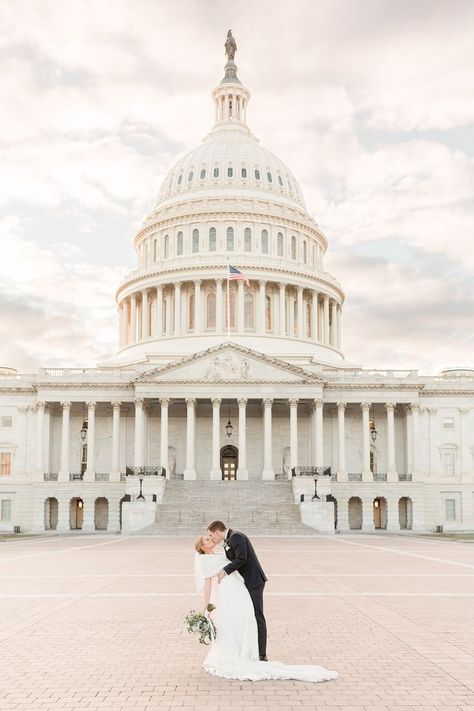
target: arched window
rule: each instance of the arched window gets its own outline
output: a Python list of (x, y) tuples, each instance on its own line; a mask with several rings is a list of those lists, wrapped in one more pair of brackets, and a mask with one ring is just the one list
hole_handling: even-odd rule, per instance
[(217, 167), (215, 167), (213, 171), (213, 176), (214, 178), (218, 178), (219, 176), (219, 168)]
[(205, 169), (201, 169), (200, 174), (200, 178), (201, 180), (205, 179), (206, 175), (206, 171)]
[(178, 255), (182, 255), (184, 250), (183, 233), (183, 232), (179, 231), (177, 237), (177, 253)]
[(233, 227), (228, 227), (226, 233), (226, 240), (227, 250), (231, 250), (230, 251), (234, 250), (234, 231)]
[(279, 176), (278, 174), (278, 181), (280, 186), (283, 187), (283, 181), (280, 174)]
[(280, 231), (277, 235), (277, 255), (281, 257), (283, 256), (283, 235)]
[(166, 334), (167, 332), (167, 297), (164, 297), (162, 303), (162, 325), (163, 333)]
[(182, 177), (183, 177), (181, 173), (178, 178), (177, 183), (179, 185), (181, 185), (182, 181)]
[(255, 178), (256, 180), (260, 180), (260, 171), (257, 169), (255, 169), (254, 175), (255, 173)]
[(194, 253), (198, 253), (199, 251), (200, 246), (199, 241), (199, 231), (198, 229), (194, 229), (192, 233), (192, 252)]
[(233, 108), (232, 99), (233, 98), (229, 97), (229, 103), (228, 101), (229, 109), (229, 117), (232, 117), (232, 112)]
[(209, 230), (209, 252), (216, 251), (216, 228), (212, 227)]
[(294, 260), (296, 260), (297, 256), (296, 255), (296, 237), (293, 235), (291, 238), (291, 258)]
[(252, 293), (246, 292), (244, 299), (244, 327), (246, 330), (250, 330), (254, 329), (254, 298)]
[(294, 325), (293, 334), (295, 337), (298, 333), (298, 314), (297, 301), (298, 300), (294, 299), (293, 304), (293, 311)]
[(194, 330), (195, 324), (195, 302), (194, 293), (190, 293), (188, 303), (188, 330)]
[(193, 179), (193, 171), (190, 171), (188, 175), (188, 182), (191, 182)]
[(252, 250), (252, 235), (251, 230), (248, 226), (244, 231), (244, 251), (249, 252), (253, 251)]
[(167, 258), (169, 257), (169, 235), (165, 235), (164, 240), (164, 257)]
[(156, 262), (157, 260), (157, 241), (155, 238), (153, 241), (153, 262)]
[(264, 228), (261, 233), (261, 252), (265, 254), (268, 254), (269, 247), (268, 238), (268, 231)]
[(230, 178), (234, 177), (233, 176), (233, 169), (232, 167), (228, 167), (227, 172), (227, 176)]
[(216, 296), (215, 292), (209, 292), (207, 296), (206, 322), (206, 327), (209, 329), (216, 329)]
[(241, 171), (241, 175), (243, 179), (247, 178), (247, 172), (246, 168), (242, 168)]
[[(236, 324), (236, 300), (234, 291), (230, 291), (229, 298), (230, 323), (230, 328), (235, 328)], [(225, 308), (225, 328), (229, 327), (228, 326), (227, 303), (226, 301)], [(226, 296), (227, 299), (227, 293)]]
[(269, 183), (272, 183), (272, 176), (270, 172), (267, 172), (267, 179)]
[(265, 313), (266, 329), (267, 331), (271, 331), (272, 327), (272, 305), (271, 298), (268, 294), (265, 298)]
[(311, 306), (310, 302), (306, 302), (306, 334), (308, 338), (312, 338), (311, 325)]
[(312, 245), (312, 267), (315, 268), (315, 247), (316, 246)]
[(303, 242), (303, 261), (305, 265), (307, 262), (307, 243), (305, 239)]

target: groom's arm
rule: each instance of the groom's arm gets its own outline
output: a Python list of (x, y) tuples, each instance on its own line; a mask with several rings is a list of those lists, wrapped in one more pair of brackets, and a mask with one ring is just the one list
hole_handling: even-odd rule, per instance
[(248, 556), (248, 552), (246, 540), (243, 536), (235, 532), (232, 536), (232, 547), (235, 553), (235, 559), (223, 568), (223, 571), (228, 575), (239, 569), (247, 563)]

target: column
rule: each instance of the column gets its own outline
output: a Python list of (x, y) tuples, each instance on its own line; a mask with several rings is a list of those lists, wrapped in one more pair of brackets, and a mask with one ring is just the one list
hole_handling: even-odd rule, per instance
[(342, 335), (341, 337), (342, 329), (342, 306), (339, 304), (337, 304), (337, 342), (336, 346), (338, 350), (341, 350), (342, 342)]
[(290, 411), (290, 471), (289, 478), (291, 478), (293, 469), (298, 466), (298, 443), (297, 420), (297, 415), (298, 399), (289, 399)]
[(166, 327), (164, 330), (164, 335), (168, 335), (168, 336), (172, 334), (172, 312), (171, 307), (172, 303), (171, 296), (171, 289), (168, 289), (166, 301)]
[(244, 281), (238, 281), (237, 304), (237, 334), (243, 334), (244, 330)]
[(85, 480), (94, 481), (95, 477), (95, 414), (96, 402), (87, 402), (88, 419), (87, 438), (87, 466), (84, 477)]
[(50, 444), (51, 422), (51, 411), (50, 406), (45, 407), (44, 430), (44, 443), (43, 472), (50, 472)]
[[(212, 399), (212, 465), (210, 475), (210, 479), (217, 480), (222, 480), (222, 472), (220, 466), (220, 411), (221, 397), (216, 397)], [(239, 461), (241, 454), (239, 450)]]
[(70, 502), (69, 498), (64, 499), (64, 498), (58, 496), (58, 516), (57, 533), (64, 533), (70, 531)]
[(345, 459), (345, 411), (346, 403), (342, 402), (337, 402), (338, 416), (338, 463), (337, 476), (339, 481), (343, 481), (347, 480), (346, 464)]
[(181, 285), (180, 281), (175, 283), (174, 298), (174, 335), (181, 335)]
[(325, 294), (323, 301), (323, 343), (328, 346), (329, 343), (329, 296)]
[(112, 455), (111, 478), (112, 481), (120, 481), (120, 413), (121, 401), (114, 401), (112, 404)]
[(294, 296), (292, 291), (290, 291), (288, 302), (289, 313), (289, 317), (288, 321), (289, 325), (289, 336), (294, 337), (295, 326), (294, 319)]
[(363, 445), (362, 468), (362, 481), (367, 482), (373, 482), (373, 477), (370, 468), (370, 434), (369, 417), (371, 404), (366, 402), (361, 403), (362, 415), (362, 439)]
[(194, 283), (195, 292), (194, 297), (195, 312), (194, 316), (195, 326), (194, 332), (196, 335), (202, 333), (202, 315), (201, 292), (201, 280), (195, 280)]
[(37, 454), (36, 469), (43, 479), (42, 475), (44, 472), (44, 430), (45, 402), (38, 402), (36, 406), (37, 410), (37, 441), (36, 445), (37, 449)]
[(413, 466), (412, 455), (413, 451), (412, 438), (412, 415), (410, 406), (405, 406), (405, 420), (406, 454), (406, 473), (412, 474), (413, 470)]
[(123, 299), (121, 304), (122, 308), (122, 312), (121, 314), (122, 318), (121, 339), (121, 345), (126, 346), (128, 342), (128, 320), (129, 316), (128, 311), (128, 306), (129, 302), (128, 299)]
[(238, 436), (239, 458), (239, 465), (237, 473), (237, 478), (240, 480), (244, 480), (248, 479), (248, 472), (246, 462), (246, 412), (247, 398), (238, 398), (239, 418), (239, 431)]
[(193, 398), (186, 399), (187, 407), (187, 419), (186, 442), (186, 464), (184, 472), (184, 480), (196, 479), (195, 464), (195, 408), (196, 400)]
[(385, 405), (387, 413), (387, 481), (398, 482), (398, 472), (396, 471), (395, 458), (395, 433), (394, 412), (396, 404), (388, 401)]
[(412, 455), (413, 469), (413, 481), (417, 478), (419, 474), (419, 412), (420, 408), (418, 403), (414, 403), (411, 405), (412, 417), (412, 439), (413, 451)]
[(335, 317), (336, 319), (335, 312), (335, 301), (331, 298), (329, 301), (329, 344), (334, 347), (335, 343)]
[(470, 427), (469, 426), (469, 418), (470, 408), (460, 408), (461, 426), (461, 481), (471, 481), (473, 480), (471, 463), (472, 465), (472, 456), (469, 444)]
[(303, 305), (303, 287), (299, 286), (297, 288), (297, 312), (298, 316), (297, 333), (298, 337), (302, 339), (304, 332), (304, 328)]
[(260, 279), (259, 284), (259, 293), (257, 315), (257, 334), (264, 334), (266, 329), (265, 316), (265, 297), (266, 281)]
[(362, 497), (362, 532), (374, 532), (375, 530), (374, 518), (373, 509), (373, 497)]
[(155, 337), (160, 338), (163, 334), (163, 286), (159, 284), (156, 288), (156, 292), (155, 325)]
[(137, 305), (136, 300), (137, 298), (135, 293), (130, 296), (131, 308), (131, 314), (130, 337), (130, 341), (132, 344), (136, 342), (137, 338)]
[(396, 532), (400, 531), (398, 501), (398, 497), (394, 495), (386, 496), (387, 506), (387, 531), (392, 532)]
[(338, 496), (337, 501), (337, 530), (342, 532), (343, 531), (349, 531), (349, 502), (347, 497), (342, 497)]
[(95, 528), (95, 505), (94, 498), (87, 496), (83, 496), (83, 520), (82, 531), (85, 533), (90, 533), (94, 532)]
[(160, 398), (161, 408), (160, 433), (160, 467), (165, 470), (166, 478), (169, 479), (171, 474), (169, 470), (168, 453), (168, 431), (169, 409), (169, 398)]
[(313, 289), (311, 299), (312, 297), (311, 308), (311, 338), (314, 342), (318, 340), (318, 292)]
[(70, 414), (71, 402), (62, 402), (62, 425), (61, 448), (61, 460), (60, 469), (58, 477), (59, 481), (69, 481), (69, 448), (70, 426)]
[(286, 283), (279, 283), (279, 333), (281, 337), (286, 335)]
[(263, 400), (264, 410), (264, 465), (262, 475), (262, 480), (273, 480), (275, 477), (272, 464), (272, 405), (273, 401), (270, 397)]
[(139, 398), (135, 400), (135, 426), (134, 449), (134, 467), (139, 468), (144, 466), (144, 410), (143, 412), (144, 404), (144, 400)]
[(323, 418), (323, 407), (324, 403), (323, 400), (316, 399), (314, 402), (315, 406), (314, 426), (315, 428), (315, 466), (321, 469), (324, 469), (324, 461)]
[(149, 317), (148, 294), (148, 290), (144, 289), (142, 292), (142, 340), (148, 338), (150, 334), (149, 333)]
[(222, 287), (223, 279), (216, 279), (216, 333), (222, 333), (223, 327), (223, 292)]
[[(440, 475), (440, 466), (441, 462), (440, 458), (439, 439), (440, 432), (439, 430), (437, 418), (437, 409), (430, 407), (429, 410), (429, 426), (430, 448), (430, 469), (429, 473), (437, 479)], [(413, 466), (413, 479), (415, 479), (415, 469)], [(414, 432), (415, 427), (413, 424), (412, 431)], [(413, 451), (415, 447), (413, 443)], [(412, 412), (412, 419), (413, 417), (413, 410)]]

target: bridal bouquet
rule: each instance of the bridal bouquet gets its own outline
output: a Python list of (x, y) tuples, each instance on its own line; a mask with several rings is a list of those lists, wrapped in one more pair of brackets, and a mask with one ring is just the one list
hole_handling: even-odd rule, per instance
[[(199, 636), (199, 642), (202, 644), (209, 645), (216, 635), (216, 628), (214, 622), (203, 614), (192, 609), (185, 617), (186, 628), (188, 632)], [(206, 609), (209, 613), (213, 611), (215, 607), (211, 602)]]

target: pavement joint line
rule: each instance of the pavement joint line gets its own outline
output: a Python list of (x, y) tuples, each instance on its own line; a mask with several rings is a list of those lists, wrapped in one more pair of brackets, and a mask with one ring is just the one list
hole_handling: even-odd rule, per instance
[[(288, 591), (273, 592), (265, 592), (265, 597), (384, 597), (439, 597), (474, 598), (474, 592), (407, 592), (403, 591), (385, 592), (343, 591)], [(191, 592), (147, 592), (122, 592), (98, 593), (94, 592), (78, 593), (0, 593), (0, 599), (59, 598), (71, 598), (75, 599), (95, 597), (99, 598), (118, 597), (200, 597), (201, 593)]]
[(97, 547), (122, 542), (123, 539), (119, 538), (115, 538), (112, 540), (103, 541), (99, 543), (89, 544), (82, 546), (78, 546), (71, 548), (65, 548), (58, 550), (47, 550), (34, 553), (27, 555), (22, 555), (4, 559), (0, 558), (0, 564), (21, 560), (28, 559), (45, 555), (61, 553), (66, 552), (68, 553), (72, 551), (83, 550), (93, 547)]
[[(474, 573), (452, 573), (448, 574), (442, 573), (396, 573), (392, 574), (388, 573), (328, 573), (311, 572), (307, 573), (268, 573), (270, 578), (281, 577), (305, 577), (342, 578), (443, 578), (451, 579), (456, 578), (474, 578)], [(73, 573), (69, 574), (22, 574), (18, 575), (4, 574), (0, 574), (0, 579), (4, 578), (9, 579), (36, 579), (89, 578), (93, 579), (106, 578), (194, 578), (193, 574), (173, 573), (122, 573), (118, 574), (98, 573), (94, 574), (86, 573)]]

